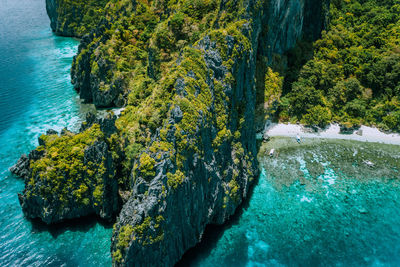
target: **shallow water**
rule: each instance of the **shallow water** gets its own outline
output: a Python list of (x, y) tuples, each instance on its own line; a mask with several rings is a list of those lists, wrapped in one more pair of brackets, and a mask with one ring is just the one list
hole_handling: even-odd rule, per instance
[[(277, 159), (266, 159), (262, 162), (264, 167), (251, 199), (241, 215), (235, 218), (233, 222), (224, 227), (223, 234), (220, 230), (208, 232), (203, 246), (199, 246), (197, 252), (186, 256), (186, 265), (199, 266), (400, 266), (400, 185), (398, 172), (394, 171), (397, 179), (373, 176), (381, 171), (371, 169), (369, 176), (362, 179), (347, 176), (344, 169), (338, 171), (336, 157), (328, 154), (332, 145), (342, 146), (345, 151), (349, 144), (336, 143), (327, 145), (325, 150), (311, 150), (308, 146), (307, 151), (316, 155), (313, 159), (308, 158), (306, 150), (295, 150), (292, 157), (282, 151)], [(280, 172), (274, 168), (282, 168), (285, 162), (287, 168), (297, 168), (297, 177), (274, 177), (273, 175)], [(392, 151), (393, 148), (376, 146), (381, 153)], [(322, 166), (319, 171), (312, 170), (314, 163)], [(400, 154), (400, 147), (394, 147), (398, 154)], [(364, 157), (370, 153), (359, 152)], [(352, 144), (353, 148), (363, 144)], [(300, 178), (309, 182), (301, 182)], [(290, 180), (288, 186), (286, 180)]]
[(55, 37), (51, 32), (45, 8), (45, 0), (0, 0), (0, 149), (0, 266), (41, 266), (45, 265), (56, 266), (102, 266), (111, 264), (109, 248), (112, 229), (92, 220), (82, 224), (70, 224), (59, 227), (47, 228), (40, 224), (33, 224), (24, 218), (18, 202), (17, 193), (23, 190), (23, 182), (9, 173), (8, 168), (15, 163), (22, 153), (27, 153), (37, 145), (37, 137), (49, 128), (60, 130), (65, 127), (75, 130), (82, 119), (84, 111), (90, 107), (80, 105), (79, 100), (71, 85), (69, 72), (73, 56), (76, 52), (78, 41), (70, 38)]

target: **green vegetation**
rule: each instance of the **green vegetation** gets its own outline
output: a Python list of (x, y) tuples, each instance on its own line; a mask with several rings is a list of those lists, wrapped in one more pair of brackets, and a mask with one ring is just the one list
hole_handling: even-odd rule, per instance
[[(201, 1), (184, 1), (157, 1), (153, 2), (139, 1), (135, 7), (129, 1), (110, 1), (105, 8), (106, 17), (112, 21), (109, 28), (105, 28), (102, 36), (91, 35), (91, 43), (82, 49), (73, 66), (73, 71), (79, 72), (81, 64), (85, 58), (90, 58), (91, 75), (96, 77), (105, 72), (106, 76), (100, 86), (106, 90), (117, 80), (122, 79), (124, 91), (127, 96), (128, 105), (116, 123), (120, 133), (119, 139), (125, 155), (121, 177), (129, 177), (132, 171), (149, 181), (155, 176), (155, 163), (164, 155), (169, 155), (178, 170), (168, 173), (168, 187), (177, 188), (184, 178), (186, 172), (183, 167), (187, 154), (194, 151), (202, 155), (201, 146), (197, 126), (199, 120), (217, 123), (217, 133), (213, 141), (213, 147), (216, 152), (223, 146), (233, 142), (232, 130), (227, 128), (230, 105), (229, 98), (225, 93), (226, 87), (234, 87), (235, 81), (231, 72), (233, 65), (233, 58), (238, 59), (251, 49), (250, 41), (242, 34), (242, 28), (246, 21), (237, 19), (243, 12), (241, 3), (226, 1), (223, 11), (219, 0)], [(214, 79), (211, 84), (208, 80), (208, 71), (204, 59), (204, 52), (198, 48), (198, 41), (207, 35), (216, 42), (216, 50), (220, 53), (227, 71), (224, 81)], [(179, 107), (182, 112), (182, 120), (172, 125), (167, 122), (172, 110)], [(152, 142), (151, 137), (160, 126), (160, 141)], [(167, 140), (167, 135), (174, 128), (175, 145)], [(232, 50), (228, 49), (227, 36), (232, 38), (234, 46)], [(180, 81), (184, 86), (184, 92), (177, 92), (176, 85)], [(234, 103), (236, 109), (243, 110), (244, 103)], [(233, 126), (240, 136), (241, 124)], [(210, 106), (215, 106), (215, 111), (210, 111)], [(103, 66), (98, 62), (107, 62)], [(244, 114), (240, 114), (242, 122)]]
[(185, 177), (183, 173), (179, 170), (178, 170), (174, 173), (176, 174), (168, 173), (167, 174), (168, 179), (167, 183), (169, 187), (176, 189), (183, 181)]
[(118, 240), (116, 247), (116, 250), (112, 253), (114, 262), (121, 262), (123, 258), (122, 253), (128, 248), (129, 244), (132, 240), (139, 242), (144, 246), (149, 245), (160, 242), (164, 239), (164, 234), (160, 226), (165, 220), (163, 216), (159, 214), (154, 220), (149, 216), (145, 217), (142, 223), (135, 225), (134, 227), (129, 224), (123, 226), (119, 229)]
[[(248, 100), (255, 92), (244, 91), (236, 78), (238, 72), (242, 72), (254, 51), (250, 38), (252, 34), (253, 18), (258, 16), (267, 1), (256, 0), (250, 10), (244, 10), (244, 0), (156, 0), (112, 0), (107, 3), (88, 1), (84, 3), (69, 1), (65, 2), (71, 12), (62, 16), (70, 25), (79, 35), (90, 32), (81, 46), (72, 68), (75, 84), (95, 85), (98, 91), (109, 91), (116, 86), (122, 89), (118, 98), (126, 100), (126, 106), (116, 123), (119, 132), (107, 139), (114, 160), (122, 161), (122, 169), (118, 169), (119, 184), (129, 190), (129, 183), (139, 177), (150, 183), (160, 169), (167, 176), (160, 186), (160, 199), (174, 193), (193, 174), (188, 170), (197, 162), (208, 159), (216, 166), (225, 194), (222, 207), (229, 209), (240, 202), (243, 184), (240, 178), (245, 175), (251, 179), (254, 174), (253, 157), (244, 139), (250, 137), (245, 125), (252, 113)], [(272, 109), (271, 116), (277, 110), (280, 119), (298, 121), (308, 125), (323, 127), (330, 122), (337, 121), (347, 125), (363, 123), (400, 130), (400, 23), (400, 0), (332, 0), (329, 28), (313, 46), (304, 41), (290, 52), (293, 56), (284, 77), (265, 65), (274, 59), (257, 59), (257, 69), (262, 64), (262, 75), (256, 75), (257, 88), (262, 88), (261, 109)], [(39, 188), (41, 195), (67, 202), (73, 197), (82, 205), (100, 205), (105, 189), (100, 179), (106, 171), (103, 161), (83, 165), (84, 150), (96, 140), (104, 138), (97, 125), (80, 134), (57, 137), (45, 137), (45, 155), (41, 160), (31, 163), (34, 174), (27, 195), (38, 194), (31, 188)], [(118, 241), (113, 257), (116, 262), (122, 261), (127, 248), (132, 240), (144, 246), (150, 246), (163, 240), (164, 234), (162, 224), (166, 223), (162, 215), (154, 218), (147, 214), (140, 223), (115, 229)], [(79, 16), (71, 17), (75, 9), (82, 10)], [(214, 62), (208, 65), (207, 57), (213, 57)], [(38, 184), (37, 176), (44, 182)], [(154, 192), (148, 190), (144, 197)], [(97, 26), (96, 31), (89, 31)]]
[(101, 20), (104, 15), (104, 8), (108, 1), (109, 0), (64, 0), (62, 1), (57, 1), (60, 3), (57, 10), (58, 15), (58, 19), (59, 29), (61, 32), (68, 33), (76, 37), (80, 37), (88, 33), (93, 29), (98, 26)]
[[(282, 120), (300, 121), (306, 124), (311, 124), (323, 127), (329, 122), (336, 121), (349, 126), (362, 124), (378, 126), (382, 129), (400, 131), (400, 0), (351, 0), (344, 1), (336, 0), (331, 2), (330, 17), (330, 23), (327, 30), (322, 33), (322, 38), (314, 43), (314, 55), (302, 68), (291, 86), (290, 91), (282, 100), (280, 118)], [(302, 49), (309, 49), (305, 45)]]
[(134, 228), (130, 225), (128, 224), (121, 227), (120, 230), (118, 238), (117, 248), (115, 252), (113, 252), (113, 255), (114, 261), (119, 262), (123, 261), (122, 260), (122, 255), (121, 250), (125, 250), (128, 246), (130, 242), (132, 239), (132, 235), (134, 231)]
[[(241, 142), (240, 138), (245, 119), (245, 102), (232, 102), (232, 96), (225, 92), (235, 89), (234, 61), (240, 61), (250, 53), (252, 48), (248, 37), (243, 32), (248, 31), (247, 21), (240, 17), (244, 14), (242, 1), (232, 1), (211, 0), (133, 1), (129, 0), (85, 1), (66, 0), (60, 2), (57, 10), (60, 29), (78, 36), (88, 34), (81, 46), (72, 66), (73, 82), (98, 86), (98, 91), (108, 91), (117, 85), (123, 89), (118, 98), (126, 99), (127, 106), (116, 123), (118, 131), (106, 139), (97, 124), (79, 134), (69, 133), (63, 136), (42, 136), (45, 146), (37, 148), (45, 153), (40, 160), (31, 162), (33, 173), (26, 190), (26, 197), (40, 196), (50, 203), (57, 202), (61, 211), (68, 206), (101, 208), (107, 188), (103, 180), (111, 177), (104, 177), (108, 172), (105, 158), (95, 162), (85, 162), (85, 151), (98, 140), (105, 141), (114, 162), (121, 162), (122, 168), (118, 168), (119, 186), (124, 190), (130, 190), (131, 177), (142, 176), (148, 183), (155, 177), (157, 164), (168, 158), (173, 167), (166, 170), (167, 178), (163, 187), (163, 197), (177, 189), (188, 176), (187, 164), (188, 156), (195, 154), (202, 161), (204, 153), (199, 124), (210, 125), (216, 129), (211, 137), (212, 149), (216, 153)], [(204, 48), (201, 40), (210, 40), (215, 52), (221, 56), (223, 73), (214, 75), (206, 65)], [(244, 165), (251, 166), (247, 152), (241, 145), (234, 158), (226, 158), (240, 169)], [(238, 110), (238, 122), (234, 125), (228, 124), (231, 108)], [(163, 233), (157, 233), (145, 244), (151, 244), (163, 238)], [(233, 190), (238, 193), (241, 186), (232, 184)], [(179, 117), (172, 121), (175, 110)], [(120, 258), (122, 251), (114, 257)], [(232, 177), (225, 177), (228, 183)]]
[(142, 223), (135, 226), (133, 230), (135, 234), (133, 238), (134, 238), (134, 240), (138, 239), (144, 246), (153, 244), (161, 241), (164, 239), (164, 235), (163, 231), (159, 225), (165, 221), (164, 216), (160, 215), (156, 217), (154, 221), (153, 221), (151, 217), (146, 217)]
[(68, 132), (64, 136), (52, 135), (41, 135), (41, 141), (45, 144), (36, 149), (44, 152), (44, 156), (38, 160), (29, 162), (32, 170), (32, 175), (26, 188), (25, 194), (28, 199), (35, 196), (39, 196), (50, 202), (55, 201), (60, 204), (58, 212), (62, 212), (63, 207), (71, 206), (74, 203), (88, 207), (91, 205), (95, 207), (99, 207), (103, 205), (104, 184), (105, 179), (109, 179), (109, 177), (105, 177), (106, 171), (104, 164), (104, 158), (100, 159), (95, 162), (84, 162), (85, 150), (97, 141), (102, 140), (104, 136), (97, 123), (82, 133), (76, 134)]
[[(135, 179), (140, 177), (149, 182), (155, 177), (157, 169), (165, 167), (166, 178), (160, 196), (164, 198), (178, 190), (184, 181), (190, 179), (189, 167), (195, 154), (199, 161), (204, 160), (206, 152), (204, 148), (202, 131), (209, 131), (208, 127), (213, 128), (210, 141), (213, 152), (228, 156), (216, 157), (222, 170), (227, 164), (234, 165), (235, 171), (226, 172), (223, 177), (229, 208), (240, 202), (241, 184), (239, 179), (242, 174), (252, 176), (252, 159), (247, 146), (241, 145), (245, 130), (246, 102), (244, 97), (235, 97), (237, 93), (235, 75), (237, 62), (244, 61), (252, 51), (251, 42), (248, 38), (248, 21), (240, 16), (244, 13), (242, 1), (205, 0), (192, 1), (184, 0), (162, 1), (138, 1), (134, 7), (131, 1), (110, 1), (105, 8), (106, 17), (111, 23), (106, 27), (101, 26), (101, 35), (90, 34), (90, 43), (82, 47), (74, 62), (72, 71), (84, 80), (85, 74), (81, 70), (90, 71), (90, 79), (101, 78), (99, 90), (108, 90), (120, 79), (123, 90), (122, 97), (127, 98), (127, 105), (115, 124), (119, 130), (117, 139), (123, 150), (124, 156), (120, 176)], [(122, 225), (116, 230), (118, 243), (112, 255), (115, 262), (123, 261), (126, 251), (126, 247), (132, 240), (144, 246), (151, 246), (164, 240), (164, 218), (160, 216), (154, 218), (147, 215), (141, 223), (127, 227)], [(204, 46), (211, 46), (221, 59), (221, 74), (215, 72), (206, 65)], [(233, 156), (225, 152), (235, 146)], [(235, 116), (235, 123), (230, 123), (231, 116)], [(261, 8), (262, 1), (257, 1), (257, 7)], [(272, 79), (279, 80), (275, 75), (271, 73)], [(271, 94), (275, 94), (275, 89), (271, 88)], [(211, 40), (206, 45), (204, 40)], [(231, 109), (238, 113), (231, 114)]]
[(147, 153), (143, 153), (140, 158), (140, 165), (139, 170), (140, 168), (140, 174), (145, 178), (151, 177), (150, 178), (154, 177), (155, 173), (154, 167), (155, 163), (155, 160), (148, 155)]

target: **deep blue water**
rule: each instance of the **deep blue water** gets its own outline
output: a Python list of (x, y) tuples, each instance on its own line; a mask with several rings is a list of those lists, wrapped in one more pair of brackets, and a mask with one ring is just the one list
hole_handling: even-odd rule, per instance
[(76, 52), (78, 41), (70, 38), (57, 37), (52, 34), (45, 8), (45, 0), (0, 0), (0, 266), (102, 266), (111, 264), (109, 248), (112, 229), (92, 220), (79, 225), (71, 224), (47, 228), (40, 224), (32, 223), (24, 218), (18, 202), (17, 193), (23, 190), (23, 182), (9, 173), (8, 168), (15, 163), (22, 153), (27, 153), (37, 145), (37, 137), (49, 128), (60, 130), (65, 127), (75, 129), (84, 116), (83, 114), (87, 107), (81, 106), (76, 94), (71, 86), (69, 72), (73, 56)]

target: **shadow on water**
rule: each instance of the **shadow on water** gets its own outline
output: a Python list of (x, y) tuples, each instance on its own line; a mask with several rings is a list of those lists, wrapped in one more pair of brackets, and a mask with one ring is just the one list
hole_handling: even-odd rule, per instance
[[(250, 201), (253, 195), (255, 187), (256, 187), (259, 181), (260, 177), (258, 174), (249, 189), (248, 196), (244, 200), (238, 207), (235, 212), (230, 218), (227, 222), (221, 225), (207, 225), (202, 237), (201, 241), (195, 246), (189, 249), (182, 257), (180, 261), (175, 264), (175, 267), (180, 267), (191, 266), (205, 255), (209, 255), (212, 250), (216, 247), (217, 243), (221, 238), (225, 231), (229, 229), (233, 226), (238, 224), (242, 214), (246, 211), (249, 206)], [(259, 144), (257, 150), (259, 150), (260, 146)]]
[(115, 219), (112, 221), (108, 221), (100, 218), (94, 215), (82, 217), (80, 218), (72, 219), (50, 225), (45, 224), (44, 222), (39, 219), (34, 219), (30, 220), (32, 227), (32, 232), (34, 233), (49, 232), (54, 239), (61, 235), (68, 231), (69, 232), (82, 232), (84, 233), (90, 231), (96, 224), (100, 224), (106, 229), (112, 229)]

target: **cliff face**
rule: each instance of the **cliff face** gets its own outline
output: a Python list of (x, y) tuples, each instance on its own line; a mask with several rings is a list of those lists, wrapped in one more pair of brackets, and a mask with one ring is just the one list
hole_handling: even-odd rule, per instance
[[(198, 53), (200, 63), (187, 66), (185, 70), (186, 75), (176, 80), (173, 90), (181, 97), (193, 102), (191, 85), (192, 79), (198, 80), (197, 76), (191, 77), (190, 73), (196, 73), (200, 67), (205, 73), (206, 90), (215, 98), (200, 115), (193, 136), (189, 135), (187, 142), (194, 142), (198, 150), (194, 151), (186, 150), (184, 156), (183, 167), (179, 168), (176, 161), (166, 153), (146, 151), (154, 161), (155, 171), (155, 178), (148, 183), (140, 171), (135, 173), (133, 190), (131, 198), (123, 207), (114, 230), (112, 241), (113, 265), (118, 266), (171, 266), (176, 263), (187, 249), (195, 245), (200, 240), (206, 224), (222, 224), (234, 213), (237, 207), (247, 195), (249, 187), (258, 173), (256, 160), (255, 123), (256, 86), (255, 81), (257, 56), (266, 56), (272, 64), (273, 54), (282, 54), (295, 45), (297, 40), (304, 37), (314, 39), (320, 34), (323, 24), (323, 11), (327, 6), (327, 2), (319, 1), (250, 1), (243, 2), (245, 12), (242, 16), (244, 20), (235, 25), (237, 32), (233, 31), (218, 35), (212, 31), (194, 45), (194, 53)], [(216, 149), (213, 144), (218, 136), (219, 120), (207, 120), (207, 112), (218, 114), (216, 104), (218, 85), (222, 91), (224, 107), (228, 110), (224, 124), (228, 136), (231, 132), (234, 136), (224, 139), (223, 144)], [(178, 143), (176, 132), (184, 116), (180, 107), (176, 105), (170, 108), (167, 130), (167, 140), (174, 144)], [(170, 186), (171, 180), (170, 173), (175, 173), (173, 179), (179, 180), (175, 188)], [(179, 61), (182, 66), (187, 60), (184, 53)], [(157, 134), (152, 142), (163, 139)], [(137, 169), (144, 165), (140, 160)], [(177, 169), (185, 170), (179, 175)]]
[(50, 20), (50, 24), (52, 31), (56, 33), (60, 32), (60, 30), (58, 30), (59, 26), (58, 25), (58, 15), (57, 11), (59, 4), (58, 0), (46, 0), (46, 10)]
[[(93, 35), (102, 36), (100, 41), (104, 42), (106, 37), (103, 33), (104, 29), (110, 26), (107, 24), (105, 8), (106, 9), (107, 0), (72, 1), (60, 0), (46, 0), (46, 7), (47, 13), (50, 19), (50, 25), (54, 33), (61, 36), (74, 37), (78, 37), (83, 38), (79, 50), (82, 60), (78, 62), (74, 60), (74, 67), (71, 74), (72, 82), (76, 91), (80, 94), (80, 98), (87, 103), (93, 103), (98, 107), (103, 107), (122, 106), (125, 102), (120, 95), (122, 84), (121, 79), (113, 83), (108, 90), (101, 87), (106, 79), (108, 68), (102, 66), (107, 63), (99, 60), (99, 64), (101, 71), (95, 76), (91, 77), (90, 59), (83, 55), (82, 47), (89, 45), (88, 36), (83, 37), (93, 31)], [(85, 55), (91, 55), (93, 51), (93, 46), (87, 54)]]
[[(73, 66), (71, 69), (71, 80), (76, 91), (79, 92), (81, 99), (88, 103), (92, 103), (97, 107), (122, 107), (126, 102), (126, 86), (123, 77), (116, 77), (110, 81), (109, 77), (109, 73), (113, 71), (113, 64), (111, 62), (95, 52), (101, 44), (107, 42), (109, 38), (109, 35), (102, 34), (110, 27), (111, 27), (109, 22), (103, 21), (101, 25), (96, 28), (90, 35), (83, 37), (78, 49), (78, 56), (74, 57)], [(94, 40), (95, 36), (100, 36), (99, 40)]]
[(89, 32), (96, 27), (102, 16), (104, 15), (103, 10), (108, 1), (104, 0), (94, 0), (82, 1), (70, 0), (72, 1), (64, 0), (46, 0), (46, 7), (47, 13), (50, 19), (50, 26), (55, 34), (70, 37), (81, 37)]
[(80, 134), (74, 134), (64, 129), (60, 136), (57, 132), (50, 130), (39, 138), (39, 147), (34, 150), (27, 156), (23, 155), (16, 165), (10, 168), (11, 172), (25, 179), (25, 188), (22, 194), (19, 194), (19, 200), (24, 214), (29, 218), (39, 218), (44, 222), (49, 224), (93, 214), (97, 214), (102, 218), (111, 220), (119, 209), (118, 183), (115, 177), (117, 165), (110, 151), (110, 143), (109, 139), (115, 131), (114, 118), (102, 119), (97, 119), (93, 116), (88, 116), (88, 122), (82, 125)]
[(284, 0), (271, 0), (270, 5), (267, 23), (268, 27), (269, 28), (265, 37), (262, 36), (259, 43), (261, 47), (260, 52), (263, 55), (267, 56), (270, 62), (273, 58), (274, 53), (282, 55), (284, 53), (289, 49), (294, 47), (297, 41), (302, 38), (306, 38), (310, 41), (316, 40), (320, 35), (326, 23), (327, 10), (329, 6), (328, 1), (308, 0), (294, 0), (290, 1)]
[[(116, 133), (106, 138), (91, 127), (82, 129), (81, 133), (66, 140), (69, 147), (85, 143), (78, 150), (68, 149), (68, 153), (80, 152), (74, 156), (74, 166), (85, 166), (88, 161), (94, 162), (94, 167), (103, 165), (105, 169), (97, 179), (93, 169), (78, 168), (81, 172), (65, 170), (65, 166), (59, 164), (57, 144), (64, 144), (62, 137), (54, 136), (43, 143), (44, 156), (32, 160), (28, 170), (21, 170), (28, 162), (24, 157), (16, 167), (17, 172), (27, 176), (25, 193), (20, 197), (22, 206), (28, 217), (39, 217), (48, 222), (75, 217), (86, 207), (92, 212), (102, 215), (96, 205), (95, 184), (100, 181), (108, 195), (115, 196), (115, 184), (108, 179), (116, 176), (116, 168), (123, 184), (129, 184), (130, 196), (121, 211), (114, 229), (111, 248), (114, 266), (171, 266), (179, 260), (185, 251), (199, 241), (207, 224), (223, 224), (247, 196), (250, 186), (258, 175), (257, 153), (255, 133), (255, 107), (257, 100), (257, 76), (266, 77), (259, 63), (273, 64), (275, 54), (281, 54), (293, 47), (299, 38), (316, 38), (322, 29), (327, 1), (305, 0), (222, 0), (175, 3), (134, 1), (112, 1), (106, 6), (104, 18), (94, 30), (83, 38), (72, 68), (72, 81), (83, 99), (102, 107), (127, 105), (116, 125)], [(46, 186), (49, 181), (65, 182), (73, 179), (75, 187), (60, 186), (60, 192), (47, 193)], [(57, 194), (64, 196), (70, 209), (58, 204)], [(116, 164), (115, 155), (120, 145), (123, 155)], [(64, 212), (61, 218), (56, 216), (48, 206)], [(47, 170), (59, 170), (55, 178)], [(111, 207), (113, 197), (106, 197), (102, 203), (107, 203), (111, 199)], [(79, 203), (74, 200), (79, 194), (83, 194)], [(89, 136), (88, 140), (79, 137), (83, 135)], [(54, 10), (51, 2), (48, 9)]]

